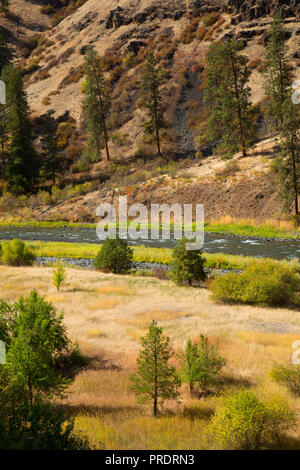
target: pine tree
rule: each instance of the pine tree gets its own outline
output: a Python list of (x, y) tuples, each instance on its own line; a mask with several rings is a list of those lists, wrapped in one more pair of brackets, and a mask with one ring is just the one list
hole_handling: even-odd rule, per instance
[(33, 142), (33, 138), (26, 93), (25, 92), (21, 73), (10, 65), (3, 69), (2, 78), (6, 84), (7, 98), (7, 110), (8, 114), (7, 123), (7, 128), (10, 136), (9, 153), (5, 167), (6, 178), (12, 191), (16, 193), (30, 192), (35, 184), (39, 169), (37, 155), (34, 148)]
[[(3, 176), (4, 174), (7, 152), (8, 132), (7, 124), (8, 126), (8, 112), (7, 108), (6, 103), (0, 102), (0, 175)], [(1, 31), (0, 32), (0, 77), (4, 67), (10, 64), (12, 57), (11, 53), (8, 47)], [(6, 102), (6, 95), (5, 100)]]
[(155, 136), (158, 154), (161, 154), (161, 142), (160, 131), (164, 126), (162, 98), (160, 93), (161, 71), (154, 57), (153, 53), (149, 53), (146, 59), (142, 72), (141, 95), (142, 100), (141, 103), (141, 107), (147, 110), (149, 119), (144, 125), (145, 134), (151, 135)]
[(8, 115), (6, 105), (2, 104), (0, 104), (0, 176), (4, 176), (5, 171), (5, 167), (7, 155), (8, 130), (7, 127), (8, 119)]
[(299, 204), (298, 199), (300, 188), (300, 119), (299, 108), (293, 103), (292, 98), (293, 90), (291, 84), (291, 79), (288, 67), (287, 52), (287, 45), (286, 47), (287, 36), (284, 24), (279, 13), (274, 18), (271, 29), (267, 46), (265, 61), (265, 91), (268, 102), (268, 113), (276, 130), (280, 132), (280, 142), (278, 148), (278, 154), (275, 164), (275, 169), (278, 173), (279, 189), (279, 195), (284, 202), (284, 207), (288, 212), (293, 204), (295, 216), (298, 217), (299, 213)]
[(264, 66), (265, 70), (264, 77), (264, 85), (268, 106), (268, 114), (273, 120), (276, 130), (280, 131), (283, 121), (284, 107), (283, 105), (289, 94), (290, 82), (290, 74), (288, 69), (287, 52), (287, 45), (286, 47), (287, 36), (284, 24), (279, 14), (274, 17), (266, 49)]
[(108, 82), (105, 78), (101, 64), (93, 48), (91, 46), (87, 48), (85, 56), (85, 74), (86, 80), (84, 86), (84, 91), (85, 97), (83, 103), (83, 107), (87, 117), (87, 127), (90, 137), (90, 144), (99, 159), (100, 153), (100, 140), (102, 136), (105, 143), (107, 161), (110, 160), (110, 156), (108, 143), (109, 139), (107, 125), (111, 102), (110, 95), (110, 87)]
[(50, 110), (46, 115), (41, 130), (41, 146), (42, 154), (41, 173), (44, 180), (53, 180), (53, 184), (55, 184), (55, 177), (59, 174), (60, 170), (60, 160), (58, 156), (58, 134), (57, 136), (58, 125), (57, 120), (53, 117), (54, 111)]
[(192, 340), (188, 339), (186, 345), (185, 351), (178, 355), (181, 362), (180, 374), (182, 378), (182, 382), (189, 384), (190, 395), (192, 395), (194, 390), (194, 386), (197, 381), (199, 368), (198, 357), (198, 348), (197, 344), (192, 344)]
[(170, 341), (168, 337), (163, 336), (162, 329), (158, 327), (154, 320), (149, 327), (147, 335), (141, 339), (142, 348), (137, 359), (138, 371), (130, 377), (133, 383), (132, 388), (140, 403), (152, 401), (153, 405), (153, 415), (157, 417), (158, 411), (158, 405), (167, 399), (173, 399), (177, 397), (180, 384), (180, 380), (173, 366), (169, 366), (168, 362), (173, 355), (169, 345)]
[(1, 30), (0, 31), (0, 76), (3, 68), (11, 63), (12, 58), (12, 54), (9, 48)]
[(292, 96), (293, 90), (290, 86), (290, 91), (281, 108), (281, 117), (282, 117), (280, 138), (279, 151), (275, 164), (275, 169), (278, 173), (280, 189), (279, 190), (279, 196), (283, 199), (285, 208), (288, 211), (293, 204), (294, 208), (294, 213), (297, 219), (299, 215), (299, 202), (298, 200), (300, 192), (300, 114), (298, 106), (292, 102)]
[(199, 343), (192, 343), (190, 339), (187, 341), (185, 351), (178, 355), (181, 362), (181, 366), (180, 371), (183, 382), (189, 384), (190, 394), (194, 393), (194, 386), (198, 385), (202, 393), (208, 393), (210, 388), (217, 383), (222, 367), (223, 368), (226, 363), (225, 359), (220, 356), (219, 353), (218, 347), (210, 344), (207, 337), (201, 334)]
[(5, 371), (9, 379), (9, 388), (22, 396), (23, 401), (31, 407), (42, 398), (49, 398), (62, 395), (68, 383), (63, 377), (58, 374), (55, 365), (55, 360), (59, 353), (67, 349), (69, 342), (66, 333), (65, 327), (62, 323), (62, 316), (58, 316), (54, 308), (34, 291), (26, 298), (20, 298), (18, 302), (12, 306), (5, 304), (0, 305), (0, 315), (10, 309), (15, 316), (15, 320), (12, 326), (10, 343), (8, 349), (6, 358)]
[(243, 47), (241, 43), (235, 40), (230, 40), (223, 43), (213, 43), (210, 47), (207, 56), (207, 63), (205, 74), (207, 79), (204, 91), (204, 99), (208, 112), (208, 118), (206, 131), (208, 140), (213, 141), (219, 141), (218, 150), (226, 158), (232, 157), (234, 153), (241, 150), (243, 154), (243, 158), (247, 156), (247, 150), (255, 138), (255, 113), (250, 101), (250, 94), (249, 79), (250, 73), (247, 67), (247, 58), (240, 53)]

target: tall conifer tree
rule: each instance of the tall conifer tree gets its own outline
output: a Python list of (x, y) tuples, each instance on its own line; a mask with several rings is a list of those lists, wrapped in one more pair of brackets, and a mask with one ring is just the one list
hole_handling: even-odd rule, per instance
[(272, 120), (276, 130), (280, 131), (284, 118), (284, 103), (289, 95), (290, 79), (290, 74), (288, 69), (287, 52), (287, 48), (286, 44), (287, 36), (284, 24), (278, 13), (274, 18), (272, 25), (266, 49), (264, 66), (265, 70), (264, 75), (264, 86), (267, 99), (268, 109), (268, 113)]
[(107, 122), (108, 120), (111, 102), (110, 95), (110, 87), (108, 82), (105, 78), (101, 64), (94, 49), (90, 45), (87, 49), (85, 57), (85, 72), (86, 80), (84, 88), (85, 97), (83, 103), (83, 107), (87, 117), (87, 127), (90, 138), (90, 145), (99, 159), (100, 156), (101, 138), (104, 139), (107, 160), (110, 160), (108, 128)]
[(250, 102), (250, 94), (249, 79), (250, 73), (247, 67), (247, 58), (241, 54), (242, 44), (235, 40), (230, 40), (223, 43), (214, 43), (210, 46), (207, 57), (206, 76), (207, 78), (204, 93), (204, 101), (208, 110), (208, 118), (206, 130), (208, 140), (213, 141), (218, 141), (218, 151), (226, 158), (230, 158), (236, 151), (242, 151), (243, 157), (247, 157), (247, 150), (255, 138), (255, 127), (254, 123), (255, 115), (254, 110)]
[(33, 189), (39, 171), (37, 154), (34, 148), (32, 130), (26, 93), (24, 87), (21, 73), (16, 69), (11, 66), (8, 66), (3, 69), (2, 78), (6, 84), (7, 98), (7, 128), (10, 137), (8, 157), (5, 170), (6, 178), (11, 189), (16, 193), (29, 192)]
[(42, 176), (44, 180), (53, 180), (53, 184), (55, 184), (55, 177), (59, 174), (60, 168), (60, 160), (58, 156), (58, 135), (57, 137), (58, 124), (55, 118), (53, 117), (54, 111), (50, 110), (46, 115), (44, 121), (41, 131), (41, 145), (42, 153), (41, 170)]
[(178, 397), (178, 389), (180, 385), (180, 380), (176, 372), (174, 367), (169, 365), (169, 361), (173, 354), (169, 345), (170, 339), (162, 334), (162, 328), (158, 327), (154, 320), (151, 324), (145, 337), (141, 338), (142, 348), (137, 359), (138, 371), (130, 377), (133, 383), (132, 388), (137, 396), (140, 403), (152, 401), (153, 407), (153, 415), (157, 417), (159, 403), (162, 403), (164, 400)]
[(142, 72), (141, 95), (142, 100), (141, 107), (147, 110), (149, 118), (144, 125), (145, 133), (155, 136), (158, 155), (161, 154), (161, 141), (160, 130), (164, 127), (163, 110), (162, 99), (160, 91), (161, 76), (161, 71), (153, 54), (154, 53), (149, 53), (146, 59)]

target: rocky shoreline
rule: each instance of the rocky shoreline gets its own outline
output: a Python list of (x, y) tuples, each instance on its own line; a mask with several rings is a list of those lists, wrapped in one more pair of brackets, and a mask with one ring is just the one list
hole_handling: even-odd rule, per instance
[[(94, 259), (78, 258), (69, 258), (47, 257), (35, 257), (35, 263), (41, 266), (46, 266), (53, 265), (58, 262), (63, 262), (67, 266), (80, 267), (78, 268), (93, 270)], [(133, 262), (132, 267), (134, 271), (143, 271), (141, 270), (151, 271), (156, 268), (161, 267), (169, 269), (171, 268), (167, 265), (157, 263), (137, 262)]]
[[(82, 268), (80, 269), (94, 270), (94, 259), (78, 258), (70, 258), (48, 257), (35, 257), (35, 263), (40, 266), (52, 266), (59, 261), (64, 263), (65, 266)], [(160, 263), (138, 262), (132, 262), (132, 271), (136, 272), (139, 271), (146, 271), (151, 272), (157, 268), (163, 268), (168, 271), (170, 270), (170, 265)], [(231, 269), (215, 269), (214, 271), (224, 274), (232, 272), (241, 273), (243, 270)], [(204, 270), (208, 273), (210, 272), (209, 268)]]

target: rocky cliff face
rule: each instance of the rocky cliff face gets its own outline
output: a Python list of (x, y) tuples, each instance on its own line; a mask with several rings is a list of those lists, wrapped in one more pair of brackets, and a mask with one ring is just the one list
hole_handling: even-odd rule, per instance
[[(87, 0), (76, 10), (57, 25), (52, 27), (49, 17), (41, 13), (40, 3), (29, 0), (16, 0), (12, 4), (12, 15), (8, 18), (0, 17), (0, 23), (16, 51), (16, 61), (29, 71), (25, 76), (30, 105), (35, 115), (42, 114), (49, 109), (54, 109), (58, 117), (68, 112), (78, 123), (82, 123), (81, 91), (83, 56), (87, 45), (92, 44), (100, 56), (109, 55), (108, 75), (114, 75), (113, 88), (119, 101), (116, 112), (118, 117), (115, 129), (130, 138), (125, 151), (112, 143), (112, 153), (131, 155), (135, 152), (137, 141), (142, 132), (144, 115), (136, 106), (137, 92), (135, 80), (138, 75), (141, 54), (151, 43), (159, 54), (162, 66), (166, 68), (169, 78), (163, 87), (168, 105), (168, 117), (173, 126), (173, 131), (181, 149), (180, 153), (194, 152), (193, 133), (188, 128), (197, 113), (197, 101), (202, 102), (199, 90), (199, 76), (206, 50), (211, 40), (217, 40), (228, 37), (237, 37), (245, 42), (244, 52), (254, 64), (261, 60), (273, 14), (280, 9), (286, 19), (289, 53), (295, 72), (295, 77), (299, 78), (299, 16), (300, 2), (295, 0), (116, 0)], [(257, 67), (252, 67), (251, 83), (254, 102), (259, 102), (262, 97), (262, 78)], [(41, 38), (37, 47), (29, 51), (27, 46), (36, 34)], [(129, 53), (137, 64), (125, 70), (124, 63)], [(216, 20), (203, 25), (202, 17), (216, 12)], [(24, 50), (29, 52), (24, 58)]]
[(225, 6), (226, 11), (231, 14), (237, 14), (239, 15), (237, 19), (241, 21), (249, 21), (263, 17), (269, 15), (273, 16), (276, 12), (280, 11), (284, 18), (293, 17), (299, 17), (300, 13), (300, 4), (298, 0), (289, 0), (291, 1), (283, 0), (229, 0)]
[[(287, 31), (287, 52), (294, 79), (300, 79), (299, 41), (300, 35), (299, 1), (277, 0), (88, 0), (56, 25), (51, 24), (51, 17), (41, 13), (41, 4), (47, 4), (47, 0), (13, 0), (9, 17), (0, 17), (0, 25), (15, 51), (15, 62), (26, 70), (24, 77), (32, 114), (37, 117), (53, 108), (62, 125), (60, 139), (69, 143), (62, 156), (74, 162), (80, 161), (85, 137), (81, 87), (83, 76), (84, 53), (87, 45), (93, 45), (99, 56), (106, 56), (106, 73), (112, 84), (113, 93), (111, 155), (120, 168), (114, 172), (122, 175), (116, 182), (103, 183), (103, 192), (98, 190), (60, 204), (49, 210), (39, 207), (33, 215), (37, 218), (70, 218), (76, 221), (90, 221), (96, 205), (114, 197), (114, 192), (108, 189), (118, 185), (131, 200), (147, 203), (169, 200), (182, 203), (201, 202), (206, 204), (209, 216), (228, 214), (247, 217), (276, 216), (282, 212), (281, 204), (276, 197), (276, 184), (270, 179), (268, 157), (273, 154), (274, 143), (264, 142), (253, 150), (253, 155), (241, 163), (241, 169), (228, 178), (223, 176), (225, 162), (209, 157), (171, 178), (151, 177), (151, 168), (136, 169), (134, 156), (143, 132), (144, 115), (138, 104), (138, 87), (141, 64), (149, 45), (154, 49), (166, 73), (163, 85), (163, 91), (171, 137), (176, 144), (178, 155), (194, 156), (202, 96), (202, 74), (205, 55), (211, 41), (234, 37), (242, 40), (245, 46), (243, 52), (248, 58), (251, 71), (250, 83), (253, 103), (258, 104), (263, 98), (261, 63), (273, 15), (280, 9), (284, 17)], [(100, 181), (107, 170), (105, 162), (100, 162), (85, 170), (66, 173), (65, 183)]]

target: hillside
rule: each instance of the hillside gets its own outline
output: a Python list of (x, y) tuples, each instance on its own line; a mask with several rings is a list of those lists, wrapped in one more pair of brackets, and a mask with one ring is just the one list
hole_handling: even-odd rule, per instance
[[(33, 117), (37, 117), (54, 108), (56, 117), (65, 123), (65, 135), (60, 136), (69, 142), (62, 156), (73, 163), (66, 173), (63, 184), (98, 181), (104, 173), (109, 173), (108, 183), (99, 189), (95, 183), (86, 194), (71, 198), (48, 210), (44, 202), (37, 202), (31, 209), (35, 218), (71, 218), (78, 221), (95, 220), (94, 209), (101, 201), (113, 198), (116, 188), (130, 197), (146, 203), (168, 199), (173, 202), (197, 202), (206, 204), (208, 217), (229, 214), (236, 217), (261, 217), (282, 215), (282, 204), (277, 199), (273, 176), (269, 174), (269, 161), (273, 156), (274, 143), (263, 121), (260, 127), (260, 142), (245, 161), (240, 161), (228, 171), (228, 165), (219, 159), (210, 157), (211, 149), (199, 147), (197, 139), (201, 120), (202, 93), (201, 88), (204, 57), (211, 40), (236, 37), (244, 42), (244, 53), (248, 58), (252, 73), (250, 83), (253, 104), (261, 106), (263, 97), (261, 64), (270, 26), (274, 14), (281, 6), (288, 35), (288, 55), (295, 80), (300, 78), (300, 65), (299, 45), (300, 31), (299, 20), (300, 6), (298, 2), (283, 0), (262, 1), (258, 0), (171, 0), (167, 2), (159, 0), (88, 0), (57, 24), (53, 23), (53, 15), (42, 13), (42, 6), (50, 2), (15, 0), (12, 4), (10, 17), (0, 17), (0, 22), (15, 51), (15, 62), (26, 69), (26, 88)], [(84, 53), (86, 45), (93, 45), (98, 54), (106, 57), (108, 76), (112, 84), (114, 101), (111, 118), (111, 154), (116, 166), (107, 170), (104, 161), (90, 165), (80, 164), (86, 139), (85, 120), (81, 109)], [(142, 61), (149, 44), (153, 46), (166, 72), (163, 85), (163, 97), (168, 103), (166, 117), (169, 127), (165, 140), (165, 149), (177, 157), (191, 157), (184, 163), (180, 160), (173, 171), (164, 161), (148, 166), (134, 161), (135, 156), (143, 155), (145, 147), (141, 140), (143, 129), (144, 113), (138, 106), (138, 80)], [(205, 158), (193, 160), (200, 150)], [(118, 170), (119, 180), (110, 178)], [(77, 207), (70, 217), (70, 207)], [(121, 162), (128, 158), (126, 169)]]

